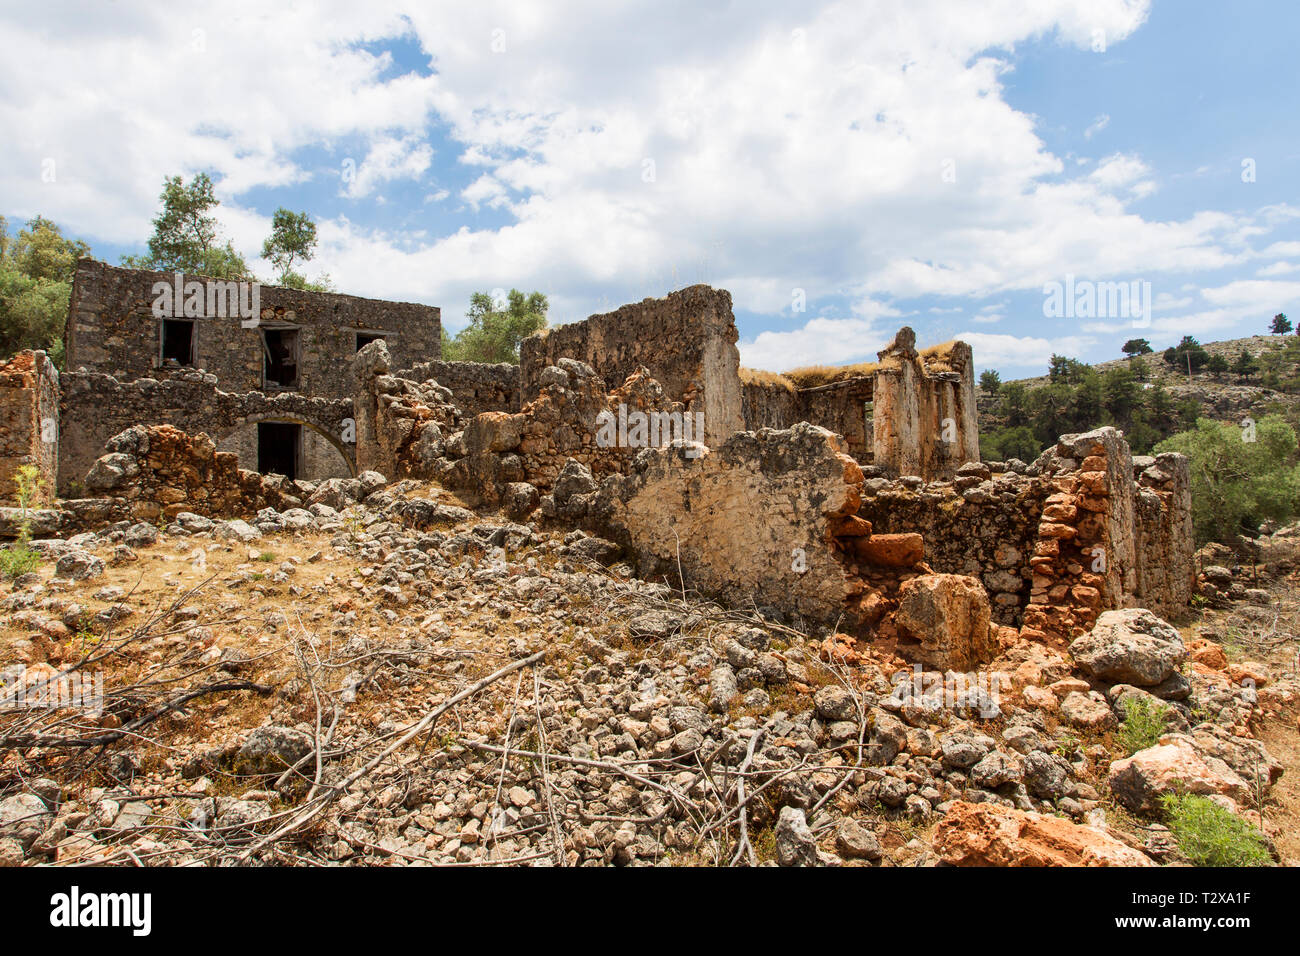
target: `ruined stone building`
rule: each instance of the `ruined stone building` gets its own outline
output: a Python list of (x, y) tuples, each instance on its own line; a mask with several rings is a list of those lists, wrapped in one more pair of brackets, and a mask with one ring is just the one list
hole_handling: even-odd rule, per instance
[(221, 449), (237, 454), (241, 468), (304, 478), (346, 476), (354, 472), (349, 428), (351, 387), (348, 365), (358, 349), (380, 338), (403, 366), (440, 357), (440, 311), (434, 307), (342, 295), (184, 277), (178, 289), (175, 274), (112, 267), (86, 257), (76, 269), (66, 329), (66, 369), (62, 377), (59, 488), (66, 491), (82, 480), (110, 437), (133, 424), (172, 424), (185, 431), (208, 432)]
[[(437, 308), (264, 287), (256, 318), (154, 315), (155, 284), (173, 277), (82, 261), (68, 318), (68, 369), (60, 379), (41, 354), (20, 356), (0, 370), (0, 477), (26, 461), (57, 474), (66, 501), (43, 519), (53, 529), (196, 512), (215, 516), (302, 507), (344, 494), (334, 477), (368, 473), (436, 482), (475, 507), (586, 530), (611, 543), (640, 575), (889, 643), (910, 659), (939, 667), (973, 667), (990, 659), (1007, 633), (1058, 643), (1088, 629), (1101, 611), (1138, 604), (1169, 615), (1188, 605), (1193, 581), (1189, 474), (1183, 457), (1135, 458), (1114, 428), (1064, 437), (1031, 465), (980, 462), (971, 349), (959, 341), (918, 350), (912, 329), (902, 328), (874, 363), (777, 375), (741, 369), (730, 293), (698, 285), (537, 334), (524, 341), (519, 366), (440, 361)], [(51, 417), (58, 417), (56, 450), (38, 442)], [(400, 519), (421, 521), (422, 505), (401, 501)]]

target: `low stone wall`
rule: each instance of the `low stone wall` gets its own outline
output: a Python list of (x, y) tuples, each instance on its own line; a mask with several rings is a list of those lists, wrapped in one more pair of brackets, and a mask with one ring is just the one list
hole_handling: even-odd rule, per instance
[(0, 500), (15, 501), (17, 491), (14, 479), (20, 467), (34, 465), (38, 474), (35, 504), (48, 500), (55, 490), (59, 448), (59, 374), (45, 352), (24, 350), (0, 365)]
[[(58, 489), (67, 496), (104, 451), (109, 438), (134, 425), (168, 424), (188, 433), (205, 432), (219, 442), (248, 425), (262, 421), (295, 422), (315, 431), (333, 446), (350, 471), (355, 465), (351, 401), (307, 397), (294, 391), (271, 394), (260, 392), (232, 393), (221, 390), (214, 375), (191, 371), (166, 380), (144, 379), (124, 383), (106, 374), (82, 372), (66, 373), (62, 376), (61, 416), (62, 420), (58, 474)], [(325, 477), (304, 472), (303, 477)], [(256, 460), (244, 463), (256, 469)]]
[(1133, 460), (1121, 435), (1111, 427), (1080, 435), (1066, 435), (1024, 474), (991, 473), (987, 467), (973, 462), (962, 466), (953, 482), (924, 483), (914, 478), (866, 480), (860, 516), (881, 532), (917, 532), (924, 538), (927, 561), (937, 570), (979, 577), (991, 596), (995, 621), (1021, 628), (1028, 637), (1058, 642), (1084, 632), (1103, 610), (1138, 605), (1172, 617), (1187, 609), (1194, 581), (1188, 461), (1180, 454)]
[(690, 413), (704, 412), (707, 444), (719, 444), (744, 427), (739, 371), (738, 334), (734, 320), (730, 293), (698, 284), (657, 299), (648, 299), (576, 323), (558, 326), (530, 336), (521, 343), (521, 401), (528, 404), (541, 394), (543, 373), (565, 357), (591, 366), (609, 390), (619, 386), (640, 366), (661, 384), (669, 400), (682, 403)]
[(111, 520), (132, 519), (150, 521), (187, 511), (210, 517), (251, 516), (265, 506), (279, 510), (301, 506), (308, 490), (283, 478), (239, 469), (235, 455), (216, 451), (215, 445), (206, 434), (190, 435), (173, 427), (165, 426), (136, 426), (118, 434), (107, 443), (108, 453), (97, 460), (85, 479), (88, 490), (106, 500), (101, 508)]
[(494, 364), (460, 361), (431, 361), (417, 364), (410, 369), (397, 372), (397, 377), (419, 382), (433, 380), (450, 391), (454, 402), (466, 419), (483, 412), (519, 412), (521, 405), (520, 366), (503, 363)]

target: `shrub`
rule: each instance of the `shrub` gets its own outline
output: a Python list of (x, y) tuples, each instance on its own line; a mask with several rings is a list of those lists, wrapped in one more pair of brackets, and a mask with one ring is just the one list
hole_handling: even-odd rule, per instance
[(1167, 821), (1183, 855), (1194, 865), (1243, 867), (1271, 865), (1272, 858), (1262, 836), (1256, 828), (1207, 797), (1185, 794), (1168, 794), (1161, 798)]
[(1268, 414), (1250, 427), (1200, 420), (1194, 429), (1173, 435), (1155, 447), (1157, 452), (1181, 452), (1190, 458), (1193, 523), (1198, 545), (1211, 540), (1228, 540), (1243, 531), (1253, 531), (1265, 518), (1284, 522), (1293, 515), (1300, 492), (1300, 472), (1295, 463), (1297, 439), (1294, 429), (1278, 416)]
[(1138, 697), (1124, 704), (1124, 719), (1118, 734), (1118, 740), (1128, 756), (1155, 745), (1166, 729), (1168, 709), (1166, 705), (1156, 703), (1145, 697)]

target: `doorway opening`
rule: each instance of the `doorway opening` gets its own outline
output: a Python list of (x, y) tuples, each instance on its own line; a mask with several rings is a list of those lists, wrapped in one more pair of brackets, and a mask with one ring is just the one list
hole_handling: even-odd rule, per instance
[(301, 443), (301, 426), (297, 424), (276, 422), (258, 422), (258, 471), (263, 474), (281, 474), (292, 480), (298, 478)]
[(358, 332), (356, 335), (356, 351), (359, 351), (367, 345), (375, 341), (385, 339), (384, 333), (368, 333)]

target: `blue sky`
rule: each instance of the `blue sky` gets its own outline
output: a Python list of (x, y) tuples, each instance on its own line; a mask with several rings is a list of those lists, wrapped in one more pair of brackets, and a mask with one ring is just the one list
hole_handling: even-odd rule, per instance
[[(814, 3), (480, 4), (320, 3), (273, 10), (252, 2), (176, 4), (165, 18), (127, 0), (84, 7), (55, 0), (40, 7), (0, 3), (0, 124), (9, 141), (0, 154), (0, 212), (13, 222), (45, 214), (110, 262), (144, 247), (163, 176), (207, 171), (217, 183), (223, 231), (253, 261), (277, 206), (308, 210), (320, 224), (321, 247), (307, 274), (328, 273), (341, 291), (437, 304), (454, 331), (474, 289), (537, 288), (551, 296), (553, 321), (569, 321), (702, 280), (733, 291), (743, 364), (770, 369), (871, 359), (901, 324), (913, 325), (922, 344), (959, 336), (973, 342), (977, 363), (1009, 377), (1040, 372), (1053, 350), (1093, 361), (1116, 357), (1123, 340), (1141, 334), (1160, 347), (1189, 332), (1205, 340), (1262, 332), (1278, 310), (1300, 318), (1300, 156), (1292, 44), (1300, 32), (1300, 5), (1259, 0), (1227, 4), (1181, 0), (992, 0), (976, 5), (929, 0)], [(1155, 300), (1149, 318), (1044, 316), (1045, 283), (1147, 283)]]

